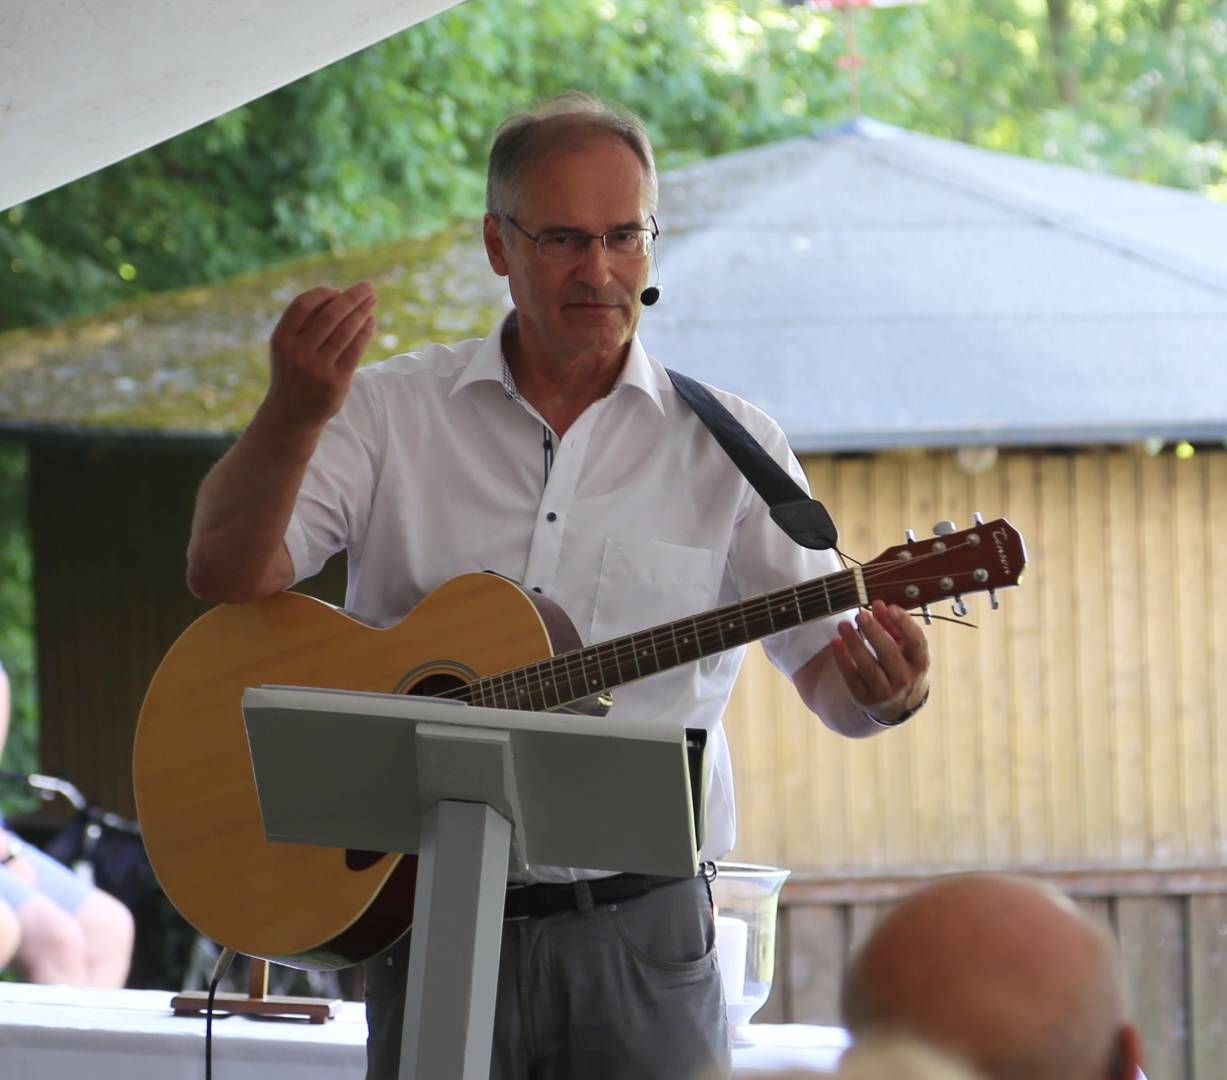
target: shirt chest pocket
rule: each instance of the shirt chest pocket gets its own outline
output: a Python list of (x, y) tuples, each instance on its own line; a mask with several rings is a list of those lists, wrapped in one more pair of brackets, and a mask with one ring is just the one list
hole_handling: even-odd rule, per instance
[(592, 621), (590, 641), (595, 643), (708, 610), (717, 594), (720, 576), (716, 552), (654, 540), (633, 540), (610, 537), (605, 542)]

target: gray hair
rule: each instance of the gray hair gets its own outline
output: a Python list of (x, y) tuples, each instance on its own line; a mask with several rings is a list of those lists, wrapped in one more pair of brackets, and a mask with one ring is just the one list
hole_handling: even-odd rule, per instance
[(652, 213), (656, 208), (658, 189), (653, 150), (644, 124), (637, 115), (619, 106), (607, 104), (592, 96), (578, 91), (569, 91), (540, 103), (531, 111), (514, 115), (503, 121), (495, 132), (488, 163), (486, 210), (504, 219), (515, 212), (526, 167), (553, 151), (568, 149), (577, 144), (578, 138), (596, 132), (610, 133), (622, 139), (636, 155), (645, 172), (645, 211)]

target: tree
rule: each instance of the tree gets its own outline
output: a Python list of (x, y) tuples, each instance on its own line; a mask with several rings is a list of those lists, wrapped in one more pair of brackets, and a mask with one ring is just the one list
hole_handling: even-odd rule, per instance
[[(0, 215), (0, 329), (56, 320), (104, 307), (144, 291), (214, 281), (290, 257), (419, 233), (481, 209), (483, 161), (490, 131), (504, 114), (545, 95), (576, 86), (625, 103), (646, 117), (664, 167), (798, 133), (848, 113), (842, 19), (775, 0), (673, 0), (668, 5), (634, 0), (472, 0), (175, 139)], [(870, 62), (861, 79), (866, 113), (915, 130), (1141, 179), (1201, 189), (1224, 183), (1227, 124), (1227, 0), (935, 0), (923, 6), (858, 12), (858, 43)]]
[(579, 0), (565, 5), (489, 0), (464, 5), (121, 163), (9, 211), (0, 221), (0, 329), (53, 320), (103, 307), (141, 292), (221, 279), (289, 256), (416, 233), (481, 208), (484, 159), (491, 129), (507, 111), (572, 86), (599, 92), (645, 113), (658, 133), (665, 162), (704, 156), (800, 130), (813, 103), (798, 106), (812, 77), (813, 50), (797, 43), (796, 18), (773, 11), (762, 22), (738, 14), (730, 5), (684, 0), (661, 6), (642, 0)]

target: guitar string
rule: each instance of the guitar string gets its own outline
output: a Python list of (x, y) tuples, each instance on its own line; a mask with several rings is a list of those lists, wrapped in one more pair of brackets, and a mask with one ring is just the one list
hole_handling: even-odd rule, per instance
[[(535, 676), (542, 701), (550, 694), (559, 699), (558, 704), (584, 697), (609, 687), (653, 674), (686, 661), (742, 644), (809, 620), (792, 616), (792, 611), (805, 603), (799, 596), (780, 605), (779, 612), (789, 612), (784, 626), (779, 625), (774, 614), (775, 601), (754, 602), (725, 614), (736, 614), (738, 618), (727, 622), (715, 613), (692, 617), (689, 630), (676, 624), (639, 632), (617, 640), (549, 659), (524, 669), (526, 684)], [(856, 593), (845, 589), (849, 604), (841, 599), (835, 610), (855, 605)], [(735, 629), (739, 622), (742, 629), (729, 642), (725, 627)], [(512, 688), (521, 701), (526, 693), (518, 690), (513, 680)], [(593, 667), (601, 674), (598, 678), (589, 673)], [(576, 693), (576, 683), (583, 685), (583, 692)], [(829, 595), (835, 590), (823, 590)]]
[[(750, 598), (714, 611), (693, 616), (691, 620), (697, 637), (704, 638), (713, 636), (724, 639), (720, 625), (729, 614), (741, 614), (744, 622), (748, 616), (757, 622), (765, 615), (769, 623), (774, 623), (769, 609), (780, 602), (780, 611), (802, 604), (808, 606), (822, 594), (830, 600), (828, 614), (858, 606), (859, 596), (855, 589), (855, 577), (852, 571), (842, 571), (797, 586)], [(687, 621), (683, 619), (644, 630), (618, 639), (623, 644), (615, 646), (614, 657), (626, 656), (624, 646), (632, 647), (646, 636), (653, 645), (675, 638), (677, 625)], [(541, 662), (542, 666), (576, 657), (581, 653), (595, 653), (604, 649), (608, 654), (609, 642), (573, 651)], [(869, 584), (888, 572), (886, 567), (873, 567), (863, 576)], [(913, 583), (922, 583), (939, 579), (935, 577), (913, 577)], [(890, 564), (889, 573), (898, 572), (898, 565)], [(815, 616), (802, 616), (800, 622), (811, 621)], [(911, 565), (920, 561), (918, 557)], [(792, 623), (785, 629), (798, 624)]]
[[(693, 635), (683, 633), (686, 627), (673, 624), (663, 629), (640, 632), (616, 643), (607, 643), (554, 658), (508, 673), (492, 676), (473, 691), (490, 697), (498, 704), (558, 707), (606, 688), (645, 677), (640, 657), (651, 658), (648, 674), (731, 647), (722, 627), (722, 618), (713, 613), (692, 620)], [(789, 603), (781, 603), (779, 613), (789, 612), (787, 627), (780, 627), (766, 601), (748, 602), (740, 612), (746, 637), (737, 634), (734, 644), (741, 644), (819, 617), (800, 610), (815, 599), (817, 588), (799, 587)], [(845, 585), (832, 588), (825, 580), (821, 588), (827, 600), (821, 614), (857, 607), (859, 597)], [(589, 662), (597, 668), (600, 678), (589, 674)], [(796, 606), (799, 618), (793, 621), (789, 608)], [(728, 627), (735, 630), (736, 622), (729, 622)], [(777, 595), (782, 602), (791, 598)], [(693, 657), (686, 654), (697, 649)]]
[[(799, 606), (812, 604), (820, 591), (828, 600), (824, 614), (858, 607), (859, 595), (854, 590), (855, 579), (849, 570), (751, 599), (741, 603), (692, 617), (691, 623), (702, 654), (729, 647), (721, 625), (728, 614), (741, 614), (744, 629), (751, 635), (733, 644), (742, 644), (777, 630), (771, 610), (779, 600), (781, 613), (795, 606), (800, 619), (778, 629), (786, 629), (819, 616), (802, 614)], [(635, 654), (647, 655), (643, 645), (650, 645), (655, 652), (663, 642), (675, 662), (682, 662), (682, 646), (690, 647), (690, 634), (677, 640), (679, 624), (688, 621), (684, 619), (628, 635), (618, 640), (562, 654), (515, 671), (530, 679), (535, 674), (539, 681), (544, 673), (563, 674), (571, 685), (580, 671), (586, 676), (587, 656), (604, 671), (612, 664), (617, 667), (618, 681), (630, 681), (643, 675)], [(865, 576), (869, 582), (888, 573), (897, 574), (898, 564), (874, 565)], [(767, 624), (758, 635), (750, 632), (747, 621), (760, 622), (765, 616)], [(500, 673), (488, 678), (504, 681), (503, 676), (512, 676), (515, 690), (514, 673)], [(940, 579), (936, 577), (914, 577), (912, 582), (921, 583)], [(635, 662), (635, 675), (626, 676), (623, 668)], [(838, 584), (831, 584), (834, 578), (844, 579)], [(913, 560), (913, 565), (928, 555)], [(589, 680), (598, 685), (601, 680)]]
[[(611, 663), (617, 665), (620, 681), (631, 681), (622, 676), (623, 666), (635, 661), (635, 654), (644, 655), (640, 647), (650, 647), (657, 666), (653, 674), (671, 665), (660, 663), (660, 654), (671, 652), (678, 663), (683, 661), (682, 645), (689, 647), (692, 636), (702, 641), (706, 635), (719, 640), (723, 649), (724, 636), (717, 623), (730, 614), (740, 615), (744, 631), (752, 636), (734, 643), (741, 644), (755, 639), (747, 623), (767, 621), (760, 636), (766, 636), (775, 630), (769, 609), (782, 597), (765, 594), (721, 610), (691, 617), (695, 632), (678, 640), (677, 622), (649, 628), (610, 642), (571, 651), (509, 672), (497, 673), (479, 681), (497, 693), (499, 684), (503, 684), (503, 696), (507, 696), (505, 685), (510, 678), (514, 691), (516, 674), (523, 674), (527, 682), (530, 672), (538, 673), (538, 680), (548, 667), (556, 684), (566, 680), (574, 700), (592, 694), (592, 685), (599, 684), (600, 680), (591, 679), (587, 670), (590, 662), (604, 672)], [(819, 591), (830, 594), (833, 589), (814, 586), (804, 589), (812, 600)], [(842, 590), (851, 603), (845, 606), (855, 606), (857, 593), (844, 585)], [(576, 694), (573, 687), (581, 675), (584, 692)], [(636, 662), (636, 673), (632, 678), (641, 677), (641, 668)], [(786, 629), (798, 624), (791, 621)], [(804, 587), (798, 587), (798, 598)], [(455, 692), (464, 693), (463, 686)]]
[[(650, 644), (657, 667), (648, 675), (685, 661), (682, 644), (690, 648), (689, 634), (678, 641), (678, 623), (687, 622), (683, 619), (622, 637), (617, 643), (607, 643), (571, 651), (531, 665), (496, 674), (444, 693), (447, 697), (463, 696), (472, 699), (475, 692), (514, 707), (526, 699), (531, 706), (537, 696), (546, 707), (557, 707), (614, 685), (644, 677), (636, 655), (648, 655), (638, 647)], [(781, 612), (796, 605), (800, 619), (778, 629), (786, 629), (820, 616), (804, 616), (799, 605), (812, 603), (820, 592), (826, 596), (828, 612), (833, 613), (859, 606), (859, 596), (853, 590), (855, 579), (851, 571), (843, 571), (793, 587), (761, 595), (717, 611), (695, 616), (692, 621), (701, 656), (709, 643), (713, 652), (728, 647), (718, 621), (730, 613), (742, 615), (743, 626), (751, 641), (777, 631), (770, 608), (778, 601), (789, 601), (780, 607)], [(867, 583), (888, 575), (897, 576), (901, 563), (870, 563), (863, 571)], [(925, 553), (908, 561), (907, 570), (921, 562), (970, 545), (965, 542), (940, 552)], [(590, 661), (604, 677), (596, 680), (587, 674)], [(926, 583), (939, 577), (913, 577), (913, 583)], [(660, 652), (663, 645), (670, 663), (660, 664)], [(747, 622), (757, 622), (762, 633), (752, 633)], [(635, 666), (633, 675), (623, 669), (632, 662)], [(582, 676), (583, 692), (577, 692), (575, 686)], [(547, 693), (558, 699), (554, 705), (549, 705)], [(558, 690), (564, 679), (567, 687), (565, 694)], [(613, 664), (617, 676), (607, 675)], [(840, 584), (831, 584), (836, 577), (844, 579)]]
[[(808, 607), (817, 596), (818, 589), (797, 588), (795, 598), (777, 597), (781, 602), (747, 601), (745, 607), (731, 612), (740, 615), (743, 631), (730, 643), (724, 628), (735, 629), (738, 619), (727, 622), (715, 612), (692, 618), (693, 632), (688, 634), (675, 623), (663, 628), (641, 631), (615, 641), (565, 653), (507, 673), (496, 674), (483, 681), (494, 695), (517, 700), (554, 695), (560, 705), (616, 684), (633, 681), (691, 659), (695, 659), (802, 624), (824, 615), (859, 607), (859, 592), (847, 585), (820, 590), (830, 600), (817, 615), (797, 611), (801, 618), (792, 618), (791, 609)], [(778, 625), (774, 612), (790, 612), (784, 626)], [(650, 658), (649, 671), (643, 672), (639, 657)], [(603, 677), (594, 679), (589, 673), (590, 666), (596, 668)], [(583, 693), (575, 691), (576, 683), (583, 684)], [(565, 683), (566, 691), (557, 689)]]
[[(805, 614), (801, 609), (824, 596), (828, 613), (833, 614), (860, 606), (854, 571), (845, 570), (692, 617), (693, 634), (678, 639), (679, 625), (685, 618), (630, 634), (616, 640), (571, 651), (508, 671), (494, 674), (437, 695), (472, 699), (476, 693), (509, 703), (538, 698), (549, 707), (559, 707), (614, 685), (645, 677), (638, 659), (650, 646), (656, 665), (649, 675), (684, 662), (683, 644), (689, 650), (694, 636), (701, 657), (729, 647), (720, 624), (730, 615), (739, 615), (748, 638), (734, 642), (739, 645), (776, 632), (772, 609), (778, 604), (780, 613), (794, 608), (800, 618), (779, 629), (788, 629), (822, 616)], [(899, 571), (971, 546), (965, 541), (938, 552), (925, 552), (907, 561), (865, 564), (861, 569), (866, 586), (884, 577), (897, 576)], [(904, 584), (925, 584), (949, 575), (911, 576)], [(603, 674), (616, 670), (616, 678), (593, 679), (587, 671), (591, 663)], [(660, 664), (662, 646), (672, 663)], [(758, 624), (763, 633), (751, 633), (750, 622)], [(548, 706), (547, 692), (559, 700), (552, 706)], [(577, 681), (584, 687), (582, 692), (575, 691)], [(567, 692), (558, 690), (565, 680)], [(634, 675), (625, 669), (633, 663)]]

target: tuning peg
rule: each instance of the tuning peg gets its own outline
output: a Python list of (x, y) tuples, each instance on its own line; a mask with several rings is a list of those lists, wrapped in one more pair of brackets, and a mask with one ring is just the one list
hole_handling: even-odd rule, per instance
[(908, 543), (915, 543), (916, 539), (916, 535), (914, 529), (908, 528), (905, 532), (905, 537)]
[(983, 516), (977, 511), (972, 514), (974, 525), (983, 525)]
[(928, 605), (922, 605), (920, 609), (923, 618), (926, 625), (932, 625), (933, 619)]
[(997, 597), (996, 590), (994, 589), (987, 590), (990, 601), (991, 610), (996, 610), (1000, 607), (1000, 603)]
[(954, 604), (952, 606), (952, 611), (956, 617), (964, 617), (968, 614), (969, 610), (965, 602), (961, 596), (956, 596)]
[(945, 520), (936, 523), (933, 527), (933, 534), (937, 536), (943, 536), (957, 531), (958, 527), (953, 521)]

